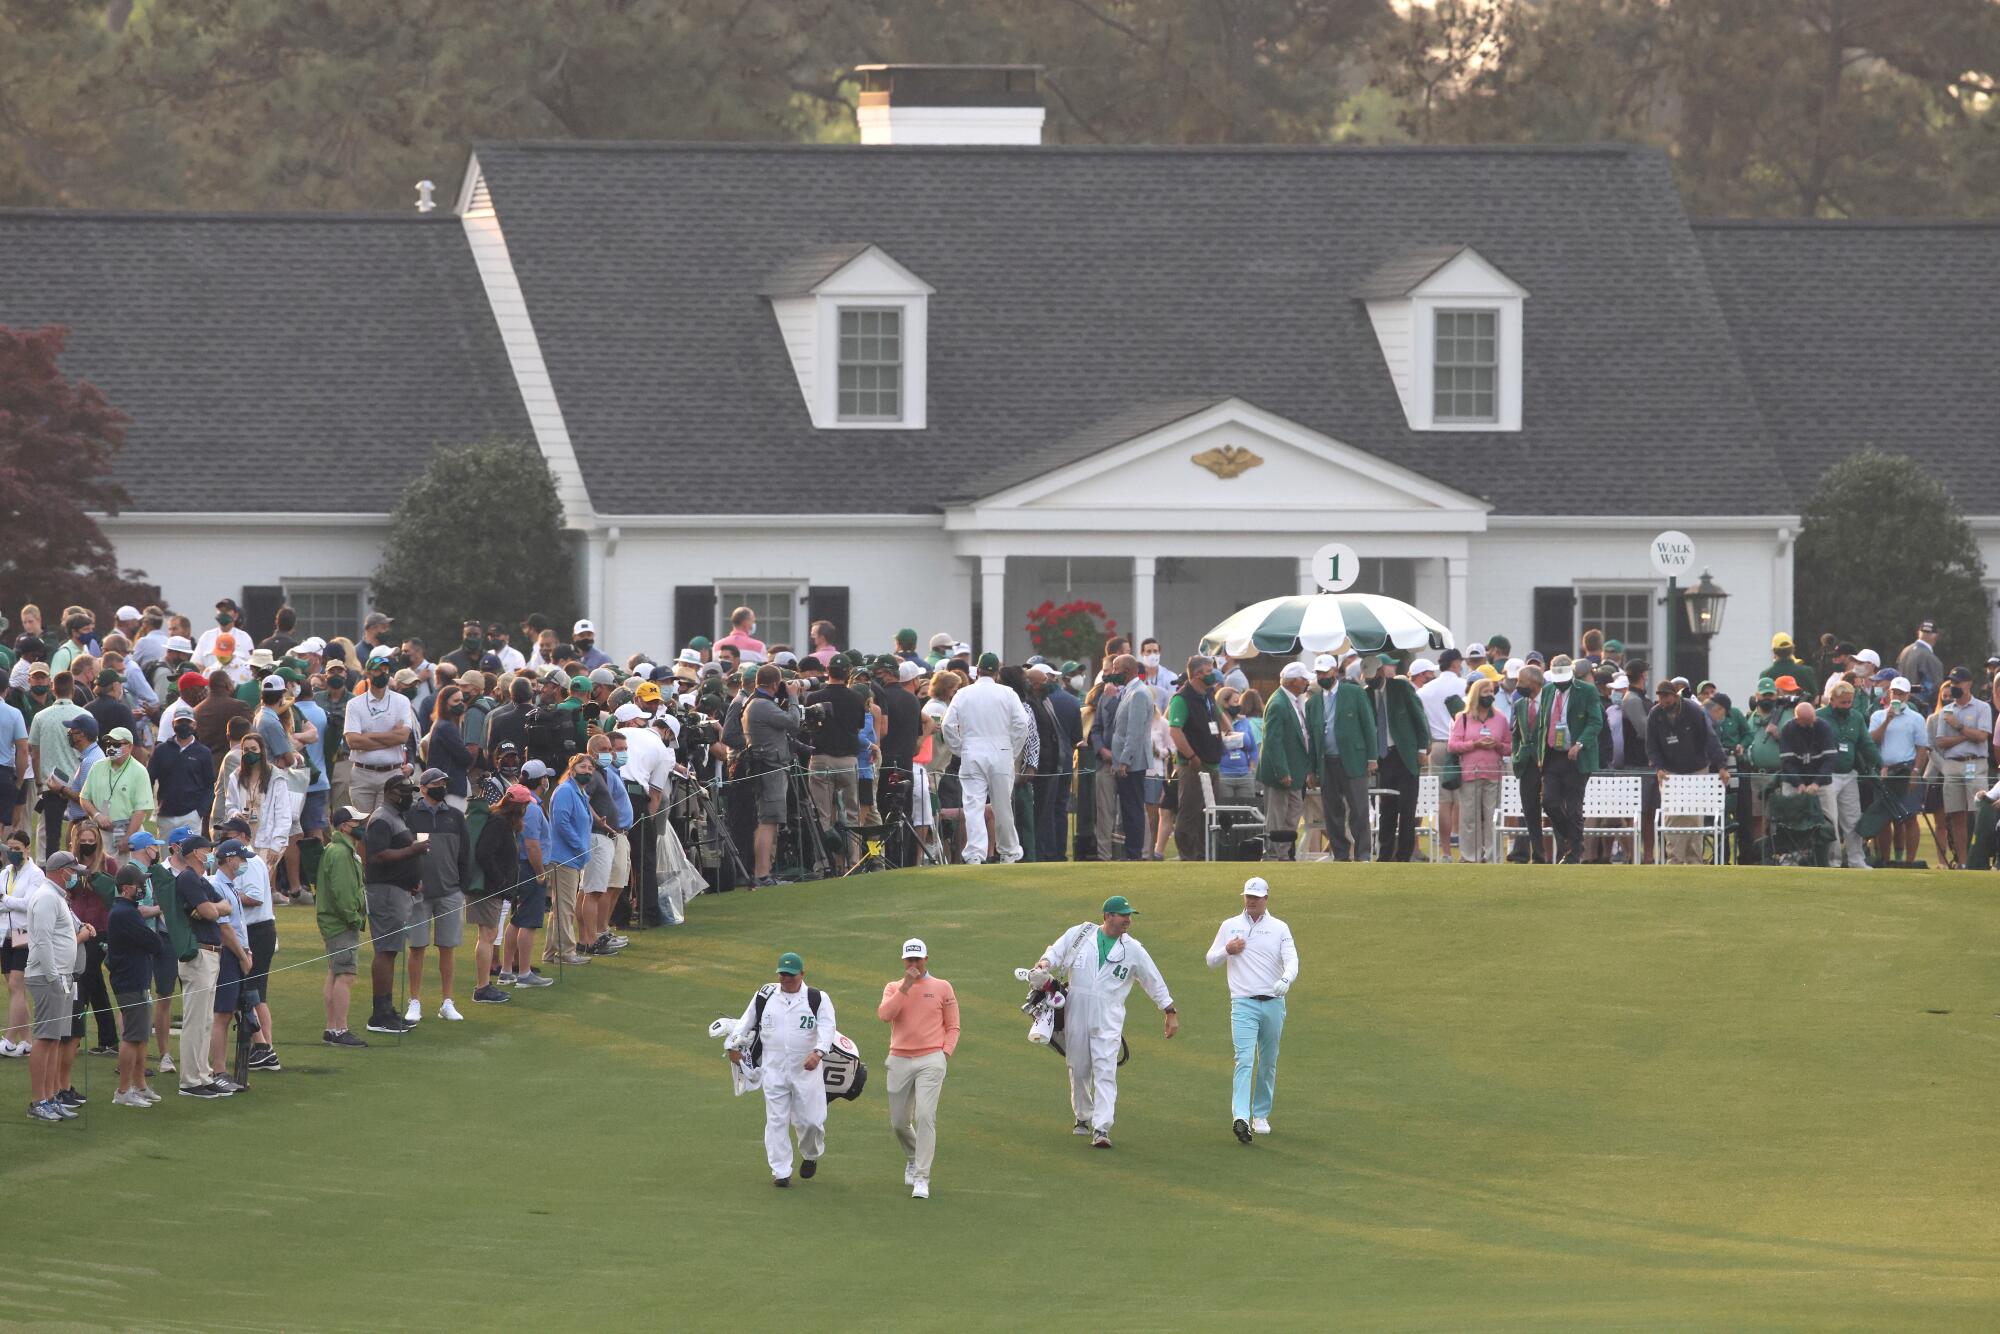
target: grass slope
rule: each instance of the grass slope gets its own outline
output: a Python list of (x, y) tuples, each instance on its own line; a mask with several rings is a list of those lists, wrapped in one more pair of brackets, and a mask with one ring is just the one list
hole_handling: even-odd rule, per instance
[[(951, 868), (698, 901), (691, 929), (640, 936), (620, 960), (572, 972), (563, 985), (353, 1054), (318, 1046), (317, 965), (283, 974), (278, 990), (282, 1073), (219, 1105), (173, 1098), (147, 1113), (111, 1107), (112, 1062), (92, 1059), (87, 1118), (58, 1128), (23, 1118), (26, 1062), (0, 1064), (0, 1191), (8, 1217), (0, 1321), (160, 1328), (775, 1327), (781, 1324), (1017, 1328), (1086, 1307), (1100, 1328), (1313, 1327), (1483, 1328), (1992, 1326), (2000, 1317), (2000, 1117), (1991, 1091), (2000, 1066), (1991, 891), (1971, 876), (1594, 869), (1265, 867), (1305, 959), (1286, 1034), (1272, 1137), (1246, 1149), (1228, 1135), (1227, 993), (1201, 957), (1243, 868)], [(1138, 930), (1179, 998), (1185, 1026), (1171, 1044), (1135, 990), (1114, 1152), (1094, 1154), (1072, 1135), (1059, 1059), (1028, 1044), (1011, 971), (1114, 891), (1139, 903)], [(761, 1157), (761, 1098), (733, 1099), (708, 1019), (739, 1010), (783, 948), (799, 949), (872, 1066), (864, 1099), (834, 1106), (821, 1176), (774, 1192)], [(908, 934), (922, 934), (962, 999), (967, 1035), (945, 1089), (934, 1200), (909, 1201), (886, 1117), (877, 999)], [(318, 952), (308, 913), (284, 909), (282, 965)]]

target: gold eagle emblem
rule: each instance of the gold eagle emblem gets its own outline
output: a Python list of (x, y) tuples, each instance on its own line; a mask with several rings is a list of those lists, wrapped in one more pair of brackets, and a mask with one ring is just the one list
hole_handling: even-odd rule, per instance
[(1233, 444), (1226, 444), (1197, 454), (1192, 458), (1193, 463), (1210, 471), (1218, 477), (1225, 480), (1234, 478), (1253, 468), (1261, 465), (1265, 461), (1249, 449)]

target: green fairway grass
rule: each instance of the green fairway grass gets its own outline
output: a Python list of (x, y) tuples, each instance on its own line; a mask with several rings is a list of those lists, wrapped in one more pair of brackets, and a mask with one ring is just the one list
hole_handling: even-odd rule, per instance
[[(1230, 1136), (1227, 986), (1202, 956), (1249, 868), (1173, 866), (938, 868), (696, 900), (685, 929), (638, 933), (628, 951), (502, 1007), (470, 1005), (470, 950), (460, 968), (461, 1025), (436, 1020), (434, 975), (421, 1029), (353, 1053), (320, 1046), (320, 964), (281, 973), (275, 991), (283, 1074), (255, 1076), (252, 1093), (212, 1104), (172, 1096), (148, 1112), (112, 1107), (113, 1061), (90, 1057), (87, 1115), (63, 1126), (26, 1119), (27, 1062), (0, 1062), (0, 1198), (6, 1206), (0, 1323), (155, 1329), (872, 1328), (1332, 1329), (1990, 1328), (2000, 1323), (2000, 984), (1992, 879), (1967, 875), (1690, 869), (1260, 866), (1300, 946), (1270, 1136), (1246, 1148)], [(1144, 992), (1133, 991), (1112, 1152), (1073, 1136), (1061, 1059), (1029, 1043), (1012, 974), (1111, 893), (1126, 893), (1184, 1020), (1171, 1043)], [(734, 1098), (710, 1019), (739, 1013), (782, 949), (798, 950), (871, 1067), (865, 1096), (830, 1109), (828, 1149), (818, 1178), (772, 1190), (761, 1147), (762, 1097)], [(885, 1030), (873, 1010), (913, 933), (960, 996), (966, 1032), (944, 1089), (933, 1199), (911, 1201), (886, 1117)], [(281, 967), (320, 953), (309, 910), (282, 910)]]

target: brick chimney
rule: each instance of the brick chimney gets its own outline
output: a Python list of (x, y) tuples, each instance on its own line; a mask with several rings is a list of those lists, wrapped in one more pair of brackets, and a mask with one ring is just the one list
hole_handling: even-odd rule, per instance
[(959, 65), (879, 64), (854, 67), (861, 84), (857, 115), (862, 144), (991, 145), (1039, 145), (1046, 111), (1039, 89), (1040, 65)]

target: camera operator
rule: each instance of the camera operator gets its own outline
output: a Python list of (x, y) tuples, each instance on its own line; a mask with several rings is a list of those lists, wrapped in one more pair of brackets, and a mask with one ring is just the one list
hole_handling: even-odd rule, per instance
[[(850, 669), (845, 656), (834, 654), (825, 669), (828, 683), (806, 694), (806, 704), (823, 708), (823, 712), (809, 723), (804, 737), (813, 750), (809, 761), (810, 791), (823, 828), (854, 828), (862, 823), (858, 778), (860, 737), (868, 707), (849, 683)], [(841, 844), (840, 869), (844, 871), (854, 854), (848, 850), (858, 842), (851, 833)]]
[(786, 688), (780, 667), (767, 663), (757, 669), (754, 689), (748, 696), (742, 713), (748, 763), (747, 775), (754, 779), (748, 786), (755, 796), (757, 821), (754, 840), (753, 888), (775, 884), (771, 871), (779, 827), (785, 819), (787, 804), (787, 775), (791, 764), (793, 740), (800, 735), (804, 720), (793, 692)]
[(879, 754), (876, 803), (880, 821), (891, 828), (885, 840), (885, 857), (891, 868), (914, 865), (916, 853), (910, 822), (914, 756), (922, 738), (921, 705), (916, 696), (917, 683), (927, 674), (921, 664), (884, 655), (873, 661)]

